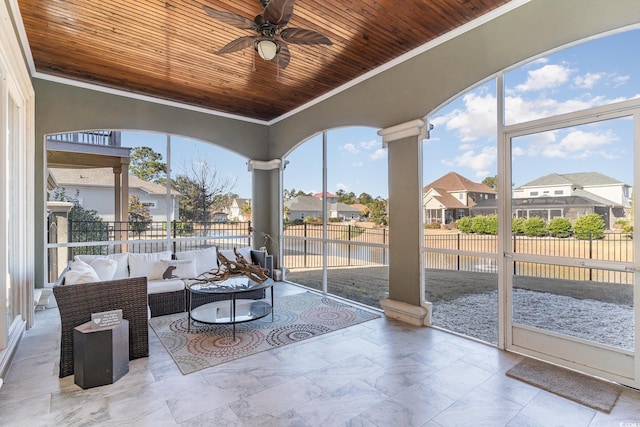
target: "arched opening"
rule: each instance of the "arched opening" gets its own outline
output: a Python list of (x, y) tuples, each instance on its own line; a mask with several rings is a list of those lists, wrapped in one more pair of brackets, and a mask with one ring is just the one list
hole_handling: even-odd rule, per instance
[(287, 280), (321, 291), (377, 308), (388, 291), (388, 246), (389, 220), (386, 208), (388, 198), (386, 153), (376, 129), (361, 127), (346, 127), (323, 132), (307, 140), (287, 155), (284, 173), (284, 223), (283, 246)]
[[(468, 92), (428, 118), (435, 127), (425, 145), (423, 178), (444, 165), (448, 174), (463, 174), (466, 169), (483, 171), (464, 190), (469, 194), (476, 184), (490, 186), (498, 197), (481, 196), (464, 208), (453, 206), (465, 200), (450, 179), (440, 178), (425, 187), (424, 208), (425, 226), (437, 231), (425, 234), (425, 298), (433, 303), (433, 324), (504, 348), (524, 353), (631, 385), (637, 385), (637, 369), (632, 361), (638, 350), (636, 335), (638, 315), (634, 297), (638, 290), (632, 190), (637, 184), (637, 138), (640, 84), (637, 55), (632, 54), (640, 38), (640, 31), (634, 30), (592, 40), (539, 57), (525, 64), (498, 74), (496, 79)], [(492, 146), (482, 143), (480, 135), (494, 133)], [(462, 208), (462, 214), (447, 222), (447, 213)], [(485, 265), (468, 261), (486, 259)], [(428, 237), (435, 232), (450, 236)], [(492, 94), (486, 85), (497, 88)]]
[(212, 144), (188, 138), (152, 132), (112, 131), (94, 131), (52, 135), (47, 137), (48, 177), (48, 204), (50, 229), (56, 229), (56, 236), (49, 236), (49, 281), (54, 282), (70, 260), (77, 254), (97, 254), (104, 255), (122, 252), (157, 252), (169, 250), (173, 252), (212, 246), (228, 249), (250, 245), (253, 237), (251, 226), (251, 177), (244, 158)]

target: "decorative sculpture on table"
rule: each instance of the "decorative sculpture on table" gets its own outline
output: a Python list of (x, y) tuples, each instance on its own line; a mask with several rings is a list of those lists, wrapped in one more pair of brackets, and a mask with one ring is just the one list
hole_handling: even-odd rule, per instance
[(268, 270), (252, 263), (244, 258), (234, 247), (233, 250), (237, 260), (230, 260), (219, 251), (217, 249), (218, 268), (202, 274), (191, 280), (195, 280), (202, 283), (207, 283), (221, 281), (225, 280), (231, 277), (244, 275), (254, 282), (262, 283), (268, 279)]

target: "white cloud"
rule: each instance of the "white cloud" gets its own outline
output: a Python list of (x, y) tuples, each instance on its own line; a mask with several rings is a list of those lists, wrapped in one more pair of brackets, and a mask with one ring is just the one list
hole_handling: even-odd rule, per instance
[(524, 155), (525, 153), (523, 149), (519, 147), (513, 147), (512, 150), (512, 156), (516, 156), (516, 157)]
[(589, 132), (581, 130), (573, 130), (564, 136), (562, 139), (558, 140), (558, 132), (547, 132), (536, 135), (534, 139), (528, 140), (528, 145), (515, 147), (519, 150), (526, 151), (528, 155), (533, 157), (540, 156), (551, 158), (584, 159), (592, 157), (607, 158), (618, 158), (620, 155), (604, 148), (620, 139), (610, 130), (594, 132)]
[(356, 154), (360, 152), (360, 151), (354, 144), (350, 143), (347, 143), (340, 147), (340, 150), (346, 151), (348, 153), (352, 154)]
[(355, 167), (363, 167), (364, 165), (365, 164), (361, 161), (356, 162), (352, 163), (352, 166)]
[(467, 168), (473, 170), (478, 177), (485, 177), (489, 175), (497, 158), (497, 150), (495, 146), (484, 146), (480, 152), (477, 152), (473, 150), (468, 150), (461, 155), (446, 163), (443, 160), (443, 164)]
[(527, 80), (522, 84), (516, 86), (516, 89), (521, 92), (540, 90), (556, 87), (566, 83), (569, 79), (572, 70), (562, 65), (554, 64), (547, 64), (537, 69), (529, 71)]
[(381, 145), (380, 141), (374, 140), (370, 140), (372, 141), (361, 141), (359, 145), (364, 149), (368, 150), (372, 150)]
[(369, 157), (371, 160), (375, 160), (382, 159), (387, 157), (387, 150), (383, 149), (384, 148), (380, 148), (376, 150), (371, 154), (370, 153)]
[(463, 99), (464, 109), (456, 109), (443, 116), (434, 117), (431, 122), (436, 130), (440, 126), (445, 126), (447, 130), (454, 131), (462, 142), (471, 142), (480, 139), (495, 139), (496, 133), (496, 126), (497, 106), (495, 96), (478, 91), (464, 95)]
[(606, 76), (604, 73), (587, 73), (581, 76), (576, 76), (574, 79), (574, 84), (578, 87), (584, 89), (591, 89), (600, 81)]
[(613, 86), (614, 87), (618, 87), (625, 84), (630, 80), (630, 76), (629, 75), (619, 76), (621, 75), (616, 75), (612, 78)]
[(348, 186), (342, 183), (337, 183), (336, 186), (336, 190), (342, 190), (346, 192), (348, 191)]

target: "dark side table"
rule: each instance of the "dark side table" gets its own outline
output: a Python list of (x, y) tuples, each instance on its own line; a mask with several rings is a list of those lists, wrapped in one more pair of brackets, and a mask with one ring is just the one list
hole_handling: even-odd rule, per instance
[(114, 383), (129, 371), (129, 322), (125, 319), (118, 325), (94, 329), (91, 328), (91, 321), (74, 328), (74, 380), (75, 384), (85, 389)]

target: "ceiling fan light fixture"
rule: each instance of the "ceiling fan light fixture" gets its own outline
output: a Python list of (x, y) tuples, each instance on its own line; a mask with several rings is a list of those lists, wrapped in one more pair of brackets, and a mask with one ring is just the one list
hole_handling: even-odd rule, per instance
[(272, 40), (265, 39), (257, 41), (255, 49), (259, 55), (263, 60), (270, 61), (276, 56), (278, 48), (277, 44)]

